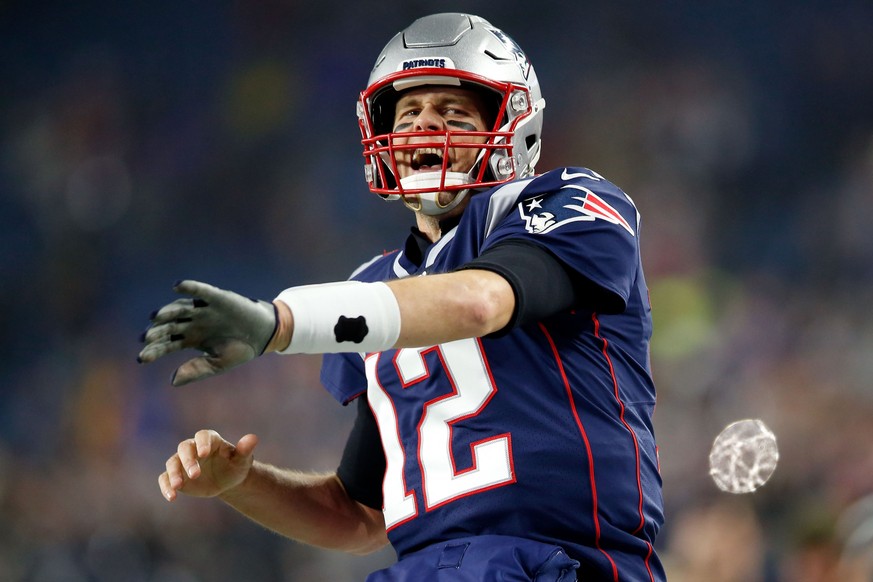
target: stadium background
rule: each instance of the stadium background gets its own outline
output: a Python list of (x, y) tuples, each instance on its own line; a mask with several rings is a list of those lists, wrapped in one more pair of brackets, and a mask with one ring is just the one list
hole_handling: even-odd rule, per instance
[[(285, 285), (339, 279), (375, 252), (397, 246), (411, 220), (405, 209), (376, 200), (364, 186), (353, 103), (380, 48), (396, 31), (424, 13), (459, 9), (480, 14), (510, 33), (530, 55), (547, 98), (542, 169), (563, 165), (590, 166), (619, 184), (635, 199), (644, 217), (644, 255), (656, 317), (653, 359), (660, 395), (656, 417), (669, 523), (658, 543), (673, 581), (868, 581), (873, 482), (873, 229), (873, 4), (858, 1), (564, 2), (287, 1), (16, 2), (0, 1), (0, 522), (0, 579), (38, 581), (352, 580), (392, 558), (390, 550), (360, 559), (306, 548), (264, 532), (216, 502), (184, 499), (170, 506), (160, 496), (155, 479), (178, 441), (200, 427), (214, 427), (232, 439), (252, 430), (262, 437), (259, 458), (300, 468), (334, 469), (352, 416), (317, 388), (318, 357), (273, 358), (199, 385), (173, 390), (168, 381), (177, 359), (142, 368), (134, 361), (148, 313), (172, 297), (169, 287), (178, 278), (196, 278), (266, 298)], [(718, 492), (707, 476), (708, 444), (722, 426), (744, 417), (762, 417), (778, 435), (783, 460), (771, 482), (753, 495), (736, 497)]]

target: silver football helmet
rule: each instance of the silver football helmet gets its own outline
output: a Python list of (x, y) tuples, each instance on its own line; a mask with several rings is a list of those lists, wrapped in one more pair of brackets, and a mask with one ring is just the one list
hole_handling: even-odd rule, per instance
[[(472, 190), (490, 187), (533, 174), (541, 149), (542, 112), (545, 106), (535, 72), (522, 50), (510, 37), (479, 16), (445, 12), (420, 18), (394, 37), (381, 52), (370, 75), (367, 88), (360, 95), (357, 111), (364, 149), (366, 179), (371, 191), (391, 200), (402, 199), (413, 209), (431, 215), (440, 215), (452, 209)], [(395, 133), (392, 128), (397, 100), (404, 90), (427, 85), (439, 85), (474, 89), (485, 97), (486, 102), (493, 103), (493, 127), (488, 131), (432, 131)], [(442, 152), (442, 170), (398, 179), (396, 152), (419, 148)], [(467, 173), (448, 172), (450, 148), (474, 148), (479, 150), (475, 166)], [(440, 204), (439, 192), (458, 192), (449, 204)], [(406, 143), (412, 135), (419, 138), (414, 144)]]

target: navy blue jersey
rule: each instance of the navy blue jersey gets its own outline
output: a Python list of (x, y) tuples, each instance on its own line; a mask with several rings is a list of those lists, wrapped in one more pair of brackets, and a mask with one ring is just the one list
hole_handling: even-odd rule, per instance
[(663, 520), (660, 477), (652, 421), (656, 398), (649, 367), (650, 309), (639, 249), (639, 215), (630, 197), (588, 168), (565, 168), (475, 194), (457, 226), (428, 248), (420, 265), (411, 262), (401, 250), (378, 257), (352, 275), (356, 280), (371, 281), (449, 272), (460, 267), (499, 241), (518, 238), (542, 246), (580, 276), (621, 298), (626, 308), (619, 314), (603, 314), (581, 306), (494, 337), (472, 338), (424, 348), (392, 350), (379, 353), (325, 355), (321, 378), (327, 389), (344, 404), (365, 392), (377, 422), (386, 458), (383, 492), (384, 513), (390, 540), (400, 557), (437, 542), (475, 535), (507, 535), (558, 545), (580, 563), (580, 579), (661, 580), (665, 577), (652, 545)]

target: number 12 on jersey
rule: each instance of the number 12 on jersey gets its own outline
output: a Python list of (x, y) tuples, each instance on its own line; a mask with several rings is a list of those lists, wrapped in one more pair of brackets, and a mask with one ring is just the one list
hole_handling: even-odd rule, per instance
[(407, 459), (402, 442), (395, 404), (378, 379), (377, 370), (381, 353), (372, 354), (365, 360), (368, 383), (368, 399), (378, 425), (386, 458), (386, 470), (383, 483), (384, 514), (387, 530), (417, 516), (419, 512), (415, 495), (407, 488), (405, 474), (406, 464), (417, 462), (421, 472), (422, 494), (427, 511), (462, 497), (515, 482), (510, 432), (496, 434), (471, 443), (472, 466), (458, 471), (452, 452), (453, 427), (482, 413), (497, 391), (479, 339), (465, 339), (430, 347), (400, 349), (395, 353), (394, 366), (404, 390), (415, 390), (417, 385), (431, 375), (425, 355), (436, 353), (448, 380), (447, 392), (423, 404), (417, 430), (418, 444), (417, 459)]

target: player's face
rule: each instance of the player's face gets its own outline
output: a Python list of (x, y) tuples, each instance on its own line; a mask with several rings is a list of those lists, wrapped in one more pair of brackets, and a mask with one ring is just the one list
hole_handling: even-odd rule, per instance
[[(426, 87), (407, 91), (399, 100), (396, 106), (393, 128), (395, 133), (430, 131), (486, 131), (490, 129), (486, 124), (486, 107), (479, 94), (467, 89)], [(441, 171), (443, 162), (443, 148), (422, 148), (416, 150), (406, 149), (397, 151), (396, 158), (400, 179), (416, 173)], [(456, 148), (449, 147), (447, 171), (465, 173), (471, 170), (479, 153), (479, 148), (460, 147)], [(433, 137), (411, 136), (407, 139), (397, 139), (397, 144), (442, 141)], [(464, 137), (457, 140), (474, 143), (485, 143), (486, 137)]]

